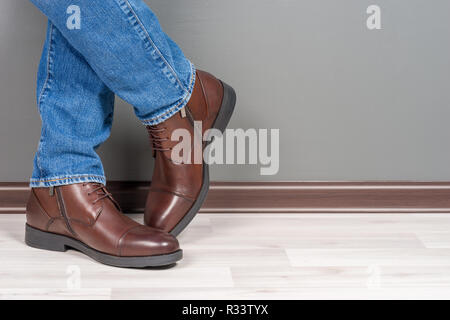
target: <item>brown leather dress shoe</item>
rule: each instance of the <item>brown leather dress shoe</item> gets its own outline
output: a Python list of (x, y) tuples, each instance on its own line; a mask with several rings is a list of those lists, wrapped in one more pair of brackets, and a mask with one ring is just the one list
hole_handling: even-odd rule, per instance
[(104, 264), (120, 267), (142, 268), (172, 265), (182, 258), (182, 252), (176, 239), (163, 231), (144, 226), (127, 217), (121, 213), (118, 205), (103, 185), (95, 183), (81, 183), (71, 185), (48, 188), (36, 188), (32, 189), (27, 208), (26, 243), (32, 247), (54, 251), (65, 251), (69, 248), (75, 249)]
[[(172, 132), (177, 129), (187, 129), (194, 138), (194, 131), (199, 129), (194, 127), (194, 122), (201, 122), (202, 126), (201, 136), (203, 136), (206, 130), (213, 128), (223, 132), (227, 126), (233, 113), (236, 102), (236, 95), (233, 89), (210, 74), (203, 71), (197, 71), (197, 78), (192, 95), (186, 107), (177, 114), (160, 124), (147, 127), (153, 147), (155, 162), (155, 167), (145, 209), (145, 223), (149, 226), (161, 229), (176, 236), (184, 230), (198, 212), (206, 197), (209, 187), (209, 171), (208, 166), (204, 161), (201, 153), (199, 164), (174, 161), (171, 156), (173, 147), (180, 142), (171, 140)], [(207, 144), (193, 139), (191, 146), (190, 155), (191, 161), (195, 156), (195, 143), (200, 144), (199, 148), (203, 151)]]

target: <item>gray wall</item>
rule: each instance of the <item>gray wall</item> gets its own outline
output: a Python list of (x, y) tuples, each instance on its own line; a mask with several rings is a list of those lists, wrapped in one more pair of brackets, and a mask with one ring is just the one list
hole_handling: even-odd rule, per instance
[[(149, 4), (157, 13), (167, 33), (175, 39), (198, 67), (209, 70), (236, 87), (239, 94), (238, 108), (230, 126), (236, 128), (280, 128), (281, 140), (280, 171), (277, 176), (260, 176), (258, 167), (236, 166), (214, 167), (212, 177), (218, 180), (450, 180), (450, 128), (448, 124), (450, 119), (450, 2), (446, 0), (348, 0), (344, 1), (326, 0), (150, 0)], [(26, 181), (30, 175), (33, 156), (39, 138), (40, 124), (34, 97), (35, 74), (45, 33), (45, 18), (27, 0), (2, 0), (0, 4), (0, 181)], [(150, 178), (151, 156), (144, 128), (134, 117), (131, 107), (118, 100), (112, 137), (100, 150), (109, 179), (142, 180)], [(370, 31), (366, 28), (366, 9), (372, 3), (382, 7), (382, 30)]]

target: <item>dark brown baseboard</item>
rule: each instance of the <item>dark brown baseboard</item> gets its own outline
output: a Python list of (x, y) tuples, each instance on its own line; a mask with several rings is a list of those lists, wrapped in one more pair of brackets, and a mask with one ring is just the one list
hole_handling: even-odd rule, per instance
[[(213, 182), (207, 200), (200, 211), (204, 213), (413, 213), (417, 212), (436, 213), (450, 213), (450, 182), (263, 182)], [(111, 182), (108, 186), (126, 213), (142, 212), (149, 184), (144, 182)], [(24, 213), (29, 191), (27, 183), (0, 183), (0, 213)]]

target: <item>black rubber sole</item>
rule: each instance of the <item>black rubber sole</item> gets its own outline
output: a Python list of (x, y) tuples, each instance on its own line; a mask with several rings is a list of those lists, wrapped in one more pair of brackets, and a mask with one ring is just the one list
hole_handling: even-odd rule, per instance
[(106, 254), (93, 249), (79, 241), (65, 236), (42, 231), (34, 228), (26, 224), (25, 241), (28, 246), (44, 250), (64, 252), (71, 248), (81, 252), (100, 263), (116, 267), (131, 268), (145, 268), (160, 267), (174, 265), (178, 261), (182, 259), (183, 256), (182, 249), (170, 254), (163, 255), (140, 257), (120, 257)]
[[(189, 211), (170, 232), (171, 235), (178, 236), (189, 224), (197, 214), (206, 199), (209, 189), (210, 184), (209, 173), (209, 165), (206, 163), (203, 164), (203, 183), (198, 197)], [(230, 121), (236, 104), (237, 99), (235, 91), (232, 87), (223, 82), (222, 83), (224, 90), (224, 95), (221, 107), (212, 128), (220, 130), (223, 134)]]

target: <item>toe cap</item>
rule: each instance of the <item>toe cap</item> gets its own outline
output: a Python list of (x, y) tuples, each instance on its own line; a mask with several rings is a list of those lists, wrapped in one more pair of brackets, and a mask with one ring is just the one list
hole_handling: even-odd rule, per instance
[(119, 256), (127, 256), (131, 257), (146, 256), (151, 256), (169, 254), (177, 251), (180, 249), (179, 244), (176, 238), (165, 232), (145, 226), (138, 226), (129, 230), (119, 241)]
[(155, 191), (150, 191), (147, 200), (145, 211), (145, 224), (150, 227), (157, 228), (167, 232), (170, 232), (181, 220), (188, 212), (193, 205), (193, 201), (184, 197), (178, 196), (172, 193)]

